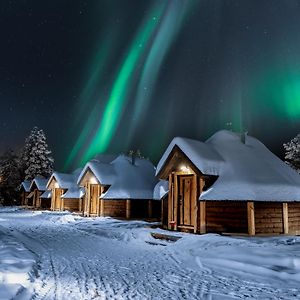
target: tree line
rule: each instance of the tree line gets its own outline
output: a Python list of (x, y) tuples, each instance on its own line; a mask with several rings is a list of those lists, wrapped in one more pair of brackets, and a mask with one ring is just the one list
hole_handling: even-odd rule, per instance
[(12, 205), (19, 204), (20, 199), (19, 196), (19, 188), (23, 180), (32, 180), (35, 176), (49, 177), (53, 172), (53, 168), (54, 160), (51, 155), (51, 151), (49, 149), (44, 131), (35, 126), (25, 140), (25, 143), (21, 150), (17, 153), (11, 149), (9, 149), (0, 156), (0, 204), (5, 205)]

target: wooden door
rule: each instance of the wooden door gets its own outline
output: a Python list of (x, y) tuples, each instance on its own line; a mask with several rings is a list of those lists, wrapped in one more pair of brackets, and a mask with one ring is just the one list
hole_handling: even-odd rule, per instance
[(194, 194), (192, 190), (193, 188), (193, 184), (194, 176), (192, 175), (181, 175), (183, 176), (179, 176), (178, 197), (178, 226), (189, 226), (193, 227), (194, 225), (194, 219), (196, 199), (194, 199)]
[(54, 209), (56, 210), (60, 210), (61, 194), (61, 189), (57, 188), (55, 190), (55, 199), (54, 204), (55, 202)]
[(91, 184), (90, 188), (91, 190), (90, 195), (91, 199), (90, 204), (90, 214), (96, 214), (98, 213), (98, 209), (99, 197), (99, 185), (95, 184)]

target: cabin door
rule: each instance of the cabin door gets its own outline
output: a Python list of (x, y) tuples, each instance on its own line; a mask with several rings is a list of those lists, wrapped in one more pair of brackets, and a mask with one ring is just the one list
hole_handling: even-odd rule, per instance
[(90, 209), (90, 214), (97, 214), (98, 210), (97, 209), (99, 201), (99, 185), (95, 184), (91, 184), (90, 189), (91, 196)]
[(196, 199), (194, 199), (192, 191), (193, 185), (194, 175), (181, 175), (180, 177), (179, 175), (178, 190), (178, 206), (177, 204), (178, 212), (178, 216), (177, 214), (178, 220), (178, 227), (182, 226), (189, 227), (194, 227), (195, 220), (194, 219)]
[(60, 204), (61, 202), (61, 190), (57, 188), (55, 190), (54, 206), (54, 210), (60, 210), (61, 206)]

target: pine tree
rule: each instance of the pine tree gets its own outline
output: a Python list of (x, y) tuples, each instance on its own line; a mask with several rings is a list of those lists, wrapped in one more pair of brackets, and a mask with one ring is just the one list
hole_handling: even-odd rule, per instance
[(23, 170), (23, 174), (27, 180), (32, 180), (35, 176), (39, 175), (45, 177), (47, 177), (51, 175), (53, 171), (53, 165), (54, 161), (51, 156), (51, 152), (48, 147), (45, 134), (43, 130), (34, 127), (29, 136), (26, 138), (25, 145), (22, 152), (21, 159), (21, 169)]
[(21, 182), (21, 178), (19, 170), (18, 162), (18, 158), (12, 150), (7, 150), (0, 158), (0, 197), (5, 205), (17, 204), (18, 194), (18, 188)]
[(286, 163), (294, 169), (300, 174), (300, 134), (299, 134), (289, 142), (288, 143), (284, 143), (283, 146), (285, 150), (285, 157)]

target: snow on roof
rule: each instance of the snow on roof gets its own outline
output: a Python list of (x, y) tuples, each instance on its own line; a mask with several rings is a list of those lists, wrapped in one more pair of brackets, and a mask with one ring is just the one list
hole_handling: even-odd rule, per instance
[(113, 182), (110, 187), (106, 193), (102, 194), (101, 198), (106, 199), (153, 199), (153, 190), (155, 185), (157, 181), (155, 177), (155, 168), (149, 160), (145, 159), (136, 158), (134, 166), (131, 162), (132, 158), (124, 155), (120, 155), (110, 164), (113, 166), (115, 173), (115, 177)]
[(70, 190), (69, 188), (67, 192), (63, 194), (61, 198), (74, 199), (78, 199), (83, 197), (85, 193), (85, 189), (83, 188), (71, 188)]
[(30, 187), (30, 189), (32, 189), (34, 182), (37, 187), (39, 191), (45, 191), (46, 189), (47, 184), (48, 180), (41, 176), (36, 176), (32, 181)]
[(51, 190), (47, 190), (41, 194), (40, 198), (45, 198), (43, 199), (47, 198), (47, 199), (51, 198), (52, 195), (52, 191)]
[(53, 178), (58, 182), (59, 188), (66, 189), (77, 188), (77, 181), (78, 177), (81, 172), (82, 169), (77, 169), (72, 173), (70, 174), (66, 173), (54, 172), (51, 176), (47, 184), (47, 188)]
[(100, 184), (105, 185), (110, 185), (114, 182), (115, 178), (115, 171), (113, 165), (109, 163), (101, 163), (95, 160), (92, 160), (86, 164), (78, 178), (77, 183), (79, 184), (81, 180), (84, 176), (87, 170), (90, 170), (94, 175)]
[(219, 175), (221, 169), (224, 162), (223, 158), (219, 155), (220, 154), (211, 147), (205, 143), (199, 141), (186, 138), (179, 137), (175, 137), (171, 142), (168, 147), (164, 153), (157, 166), (156, 175), (160, 172), (165, 163), (174, 147), (178, 146), (180, 149), (203, 174), (212, 175)]
[(27, 180), (26, 180), (22, 182), (20, 188), (21, 189), (23, 187), (25, 191), (25, 192), (29, 192), (30, 190), (31, 181)]
[(153, 199), (158, 200), (160, 200), (168, 193), (169, 189), (169, 184), (167, 180), (159, 180), (159, 182), (155, 185), (153, 195)]
[(218, 173), (219, 177), (210, 189), (201, 194), (200, 199), (207, 200), (243, 200), (266, 201), (300, 201), (300, 175), (282, 161), (263, 145), (260, 141), (253, 137), (247, 135), (245, 143), (241, 142), (241, 135), (230, 131), (222, 130), (215, 134), (205, 142), (206, 145), (218, 152), (225, 162), (220, 168)]

